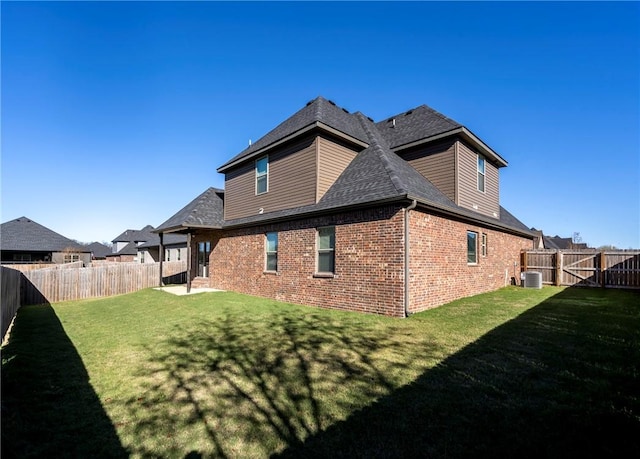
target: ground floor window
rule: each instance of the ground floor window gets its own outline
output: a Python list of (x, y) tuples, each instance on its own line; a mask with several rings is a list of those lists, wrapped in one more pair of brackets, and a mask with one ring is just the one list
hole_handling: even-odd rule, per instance
[(278, 232), (266, 232), (265, 247), (265, 270), (274, 272), (277, 271), (278, 240)]
[(208, 277), (209, 258), (211, 250), (211, 245), (210, 241), (204, 241), (198, 243), (198, 258), (197, 256), (198, 264), (198, 277)]
[(64, 254), (63, 262), (66, 263), (70, 263), (79, 261), (79, 254), (71, 253), (68, 253)]
[(335, 227), (326, 227), (318, 228), (317, 233), (317, 273), (328, 273), (333, 274), (335, 271)]
[(477, 264), (477, 247), (478, 233), (471, 231), (467, 231), (467, 264)]

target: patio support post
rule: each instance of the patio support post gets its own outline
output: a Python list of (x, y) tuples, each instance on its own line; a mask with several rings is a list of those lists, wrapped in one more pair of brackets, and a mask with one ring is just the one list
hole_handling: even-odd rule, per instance
[(191, 287), (191, 283), (192, 259), (193, 259), (192, 254), (192, 243), (191, 245), (192, 237), (192, 233), (189, 231), (187, 234), (187, 293), (190, 293)]
[(159, 286), (163, 286), (163, 263), (164, 253), (163, 238), (163, 234), (161, 231), (159, 234), (159, 267)]

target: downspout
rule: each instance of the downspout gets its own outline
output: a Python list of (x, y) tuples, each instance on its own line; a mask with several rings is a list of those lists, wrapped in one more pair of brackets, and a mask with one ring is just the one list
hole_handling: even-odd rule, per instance
[(410, 278), (409, 273), (409, 263), (410, 259), (409, 252), (410, 247), (409, 240), (409, 212), (417, 207), (417, 201), (414, 199), (408, 207), (404, 209), (404, 244), (405, 242), (404, 251), (404, 316), (405, 318), (409, 316), (409, 295), (410, 291), (409, 286), (409, 282)]

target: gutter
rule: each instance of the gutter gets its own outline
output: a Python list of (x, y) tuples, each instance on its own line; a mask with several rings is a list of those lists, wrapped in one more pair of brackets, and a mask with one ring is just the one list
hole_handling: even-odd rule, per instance
[(409, 252), (410, 247), (409, 240), (409, 212), (417, 207), (417, 200), (414, 199), (408, 207), (404, 209), (404, 240), (405, 244), (404, 251), (404, 316), (405, 318), (409, 316), (409, 295), (410, 291), (409, 286), (409, 282), (410, 278), (409, 273), (409, 263), (410, 259)]

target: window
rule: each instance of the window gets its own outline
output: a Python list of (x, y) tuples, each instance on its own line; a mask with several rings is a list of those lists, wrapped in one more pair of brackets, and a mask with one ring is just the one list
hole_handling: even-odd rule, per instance
[(334, 273), (335, 267), (335, 227), (324, 227), (317, 230), (317, 248), (318, 252), (317, 263), (317, 269), (318, 273)]
[(467, 234), (467, 260), (468, 264), (477, 264), (477, 238), (478, 234), (476, 232), (468, 231)]
[(171, 251), (172, 250), (168, 249), (166, 251), (166, 261), (171, 261)]
[(268, 155), (259, 159), (255, 161), (256, 184), (256, 195), (266, 193), (268, 190)]
[(198, 277), (208, 277), (208, 273), (209, 261), (211, 250), (211, 245), (210, 241), (204, 241), (198, 243)]
[(70, 263), (79, 261), (79, 254), (71, 253), (65, 253), (63, 262), (66, 263)]
[(269, 271), (273, 272), (277, 271), (277, 263), (278, 241), (278, 232), (266, 232), (265, 246), (266, 260), (265, 267), (265, 271)]
[(482, 257), (486, 257), (487, 255), (487, 235), (486, 233), (482, 233), (481, 238), (481, 253)]
[(483, 192), (485, 191), (485, 159), (478, 154), (477, 161), (477, 187), (478, 191)]
[(145, 253), (146, 252), (142, 251), (140, 253), (140, 263), (145, 263)]
[(181, 253), (182, 249), (177, 249), (177, 261), (181, 261)]

